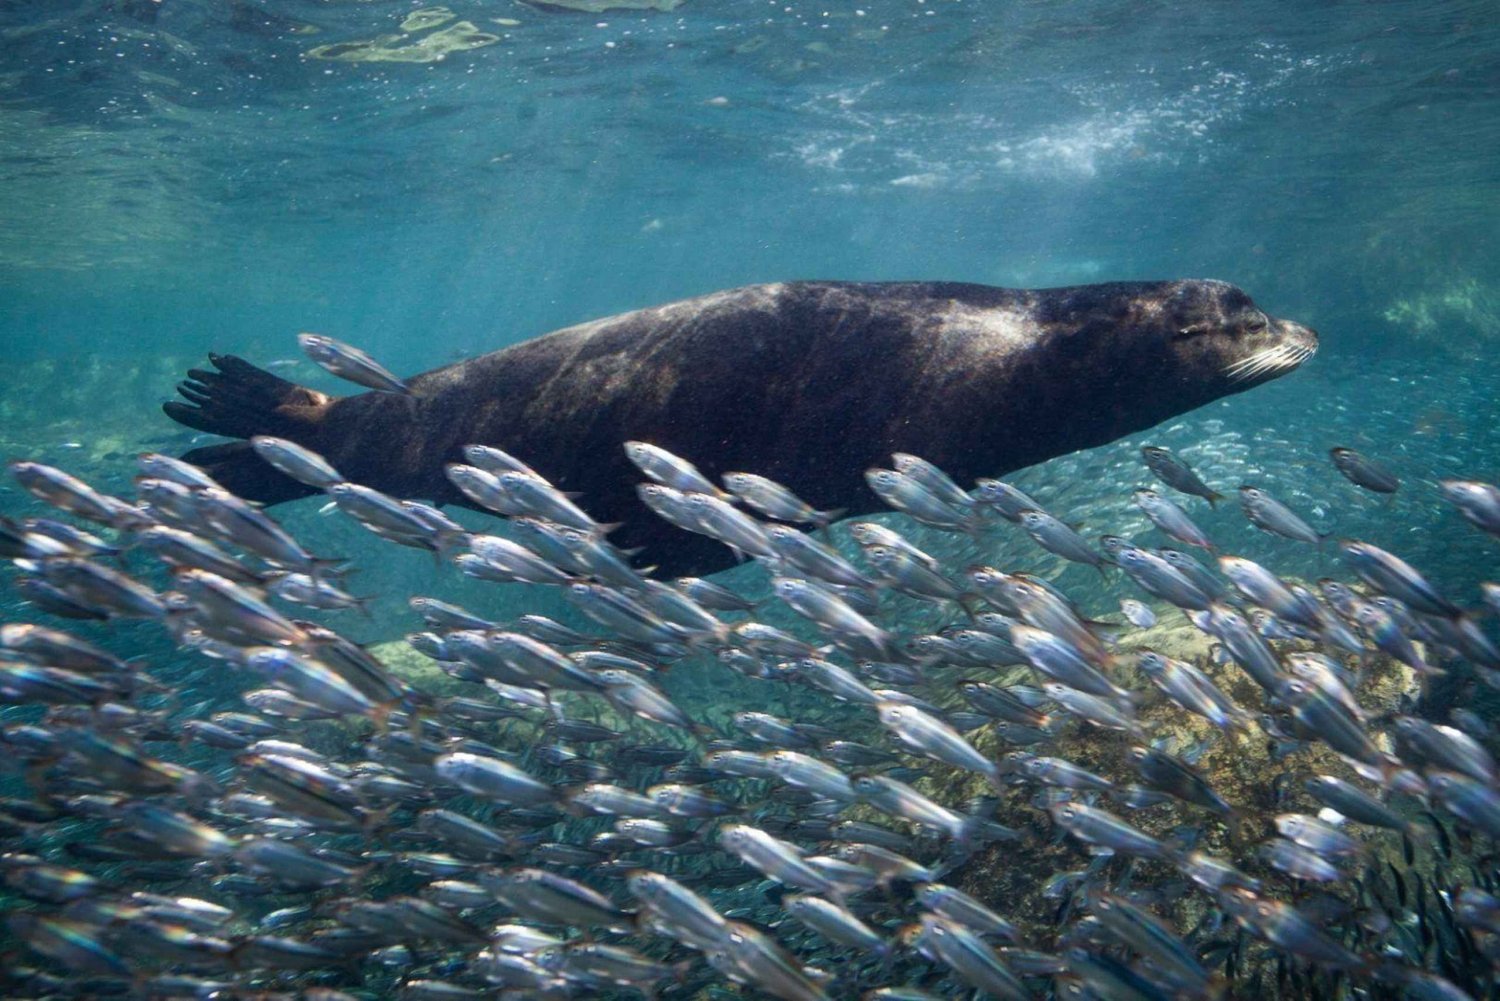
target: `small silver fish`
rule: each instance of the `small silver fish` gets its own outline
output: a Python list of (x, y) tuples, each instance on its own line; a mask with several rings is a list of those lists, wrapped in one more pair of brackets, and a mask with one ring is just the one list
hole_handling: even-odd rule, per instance
[(969, 744), (954, 728), (919, 708), (886, 700), (877, 705), (880, 720), (903, 744), (923, 754), (958, 768), (976, 772), (989, 778), (993, 784), (999, 785), (1000, 777), (998, 765)]
[(1394, 493), (1399, 489), (1400, 481), (1384, 467), (1360, 453), (1348, 448), (1336, 447), (1329, 450), (1333, 464), (1342, 475), (1352, 483), (1370, 491), (1389, 494)]
[(1044, 510), (1041, 506), (1025, 493), (1014, 487), (1001, 481), (992, 479), (978, 479), (974, 496), (976, 500), (989, 506), (1007, 520), (1018, 524), (1022, 512), (1028, 510)]
[(1153, 490), (1142, 489), (1134, 491), (1133, 498), (1136, 504), (1160, 530), (1179, 542), (1211, 550), (1215, 547), (1205, 534), (1179, 506)]
[(1369, 543), (1353, 540), (1339, 543), (1346, 559), (1365, 583), (1386, 595), (1397, 599), (1416, 611), (1443, 617), (1458, 617), (1463, 611), (1444, 597), (1417, 571), (1400, 558)]
[(1472, 524), (1493, 536), (1500, 537), (1500, 487), (1477, 481), (1447, 479), (1440, 482), (1439, 486), (1443, 496), (1458, 509), (1465, 519)]
[(703, 493), (728, 502), (735, 499), (733, 495), (721, 489), (705, 476), (690, 462), (657, 445), (640, 441), (625, 441), (624, 447), (627, 457), (640, 471), (657, 483), (688, 493)]
[(898, 452), (892, 454), (892, 464), (896, 471), (914, 480), (943, 502), (960, 511), (967, 511), (973, 507), (974, 499), (937, 466), (915, 455)]
[(364, 351), (325, 335), (302, 333), (296, 338), (305, 355), (325, 370), (338, 377), (373, 390), (411, 396), (412, 391), (407, 384), (379, 364)]
[(1104, 559), (1091, 548), (1081, 535), (1062, 521), (1043, 511), (1022, 511), (1019, 518), (1021, 526), (1045, 549), (1068, 560), (1089, 565), (1103, 573)]
[(1319, 545), (1326, 536), (1317, 532), (1304, 520), (1279, 500), (1262, 489), (1254, 486), (1246, 485), (1240, 488), (1239, 493), (1244, 514), (1255, 526), (1267, 532), (1298, 541)]
[(434, 760), (434, 771), (439, 777), (472, 795), (496, 802), (515, 804), (535, 804), (552, 802), (556, 797), (554, 790), (521, 769), (503, 760), (467, 752), (457, 752), (440, 756)]
[(1048, 809), (1054, 823), (1079, 839), (1104, 851), (1169, 861), (1176, 854), (1169, 846), (1137, 829), (1110, 812), (1075, 801), (1063, 801), (1051, 805)]
[(963, 531), (973, 535), (979, 532), (980, 526), (974, 511), (969, 508), (958, 508), (942, 499), (917, 480), (898, 471), (874, 468), (866, 470), (865, 477), (871, 490), (890, 507), (932, 527), (952, 531)]
[(308, 486), (324, 490), (346, 479), (321, 456), (311, 450), (288, 440), (271, 436), (257, 435), (250, 439), (252, 447), (259, 457), (281, 473)]
[(720, 829), (718, 841), (722, 848), (773, 880), (817, 893), (841, 898), (843, 894), (829, 879), (803, 860), (801, 850), (791, 843), (779, 839), (760, 829), (744, 824), (728, 824)]
[(811, 524), (824, 529), (843, 514), (843, 509), (817, 510), (780, 483), (763, 476), (744, 472), (725, 472), (721, 478), (728, 490), (748, 506), (765, 516), (777, 520), (801, 524)]
[(1163, 446), (1144, 446), (1140, 451), (1147, 468), (1164, 483), (1180, 492), (1204, 498), (1213, 506), (1223, 496), (1208, 487), (1193, 471), (1189, 466)]
[(1127, 598), (1120, 601), (1121, 611), (1129, 622), (1139, 628), (1148, 629), (1154, 626), (1158, 620), (1150, 607), (1135, 599)]

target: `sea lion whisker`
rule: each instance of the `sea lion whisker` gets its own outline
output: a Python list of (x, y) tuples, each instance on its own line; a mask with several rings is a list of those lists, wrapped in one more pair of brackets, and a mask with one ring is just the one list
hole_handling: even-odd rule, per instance
[(1225, 369), (1232, 381), (1242, 381), (1252, 377), (1264, 367), (1268, 358), (1276, 352), (1279, 348), (1270, 348), (1256, 353)]
[(1300, 353), (1303, 349), (1300, 345), (1290, 344), (1281, 344), (1262, 350), (1226, 369), (1232, 380), (1236, 382), (1249, 380), (1269, 371), (1290, 370), (1303, 362), (1306, 356)]
[(1227, 367), (1226, 371), (1232, 374), (1256, 366), (1269, 354), (1279, 350), (1279, 346), (1274, 346), (1254, 353)]

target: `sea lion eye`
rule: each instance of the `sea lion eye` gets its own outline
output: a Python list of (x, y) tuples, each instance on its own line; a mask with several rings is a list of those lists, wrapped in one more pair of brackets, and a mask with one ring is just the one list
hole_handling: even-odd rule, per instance
[(1184, 339), (1208, 333), (1211, 328), (1206, 324), (1196, 324), (1181, 328), (1176, 332), (1176, 337), (1180, 339)]
[(1245, 325), (1246, 332), (1257, 333), (1265, 330), (1268, 326), (1268, 318), (1262, 313), (1256, 313)]

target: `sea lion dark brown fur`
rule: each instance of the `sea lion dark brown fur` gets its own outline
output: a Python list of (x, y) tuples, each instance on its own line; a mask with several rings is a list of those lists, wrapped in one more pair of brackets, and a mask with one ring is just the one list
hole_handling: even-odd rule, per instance
[[(193, 371), (165, 412), (189, 427), (227, 436), (276, 435), (314, 449), (350, 479), (396, 496), (471, 506), (442, 471), (470, 442), (498, 446), (530, 464), (602, 522), (623, 522), (612, 542), (645, 548), (640, 560), (670, 574), (721, 569), (733, 560), (723, 545), (670, 527), (644, 508), (633, 489), (642, 478), (621, 447), (632, 438), (664, 446), (712, 476), (735, 469), (770, 476), (818, 507), (861, 513), (881, 508), (861, 473), (898, 450), (927, 458), (964, 485), (1123, 436), (1286, 373), (1315, 352), (1317, 335), (1302, 325), (1265, 316), (1243, 291), (1222, 281), (1182, 280), (1017, 290), (971, 284), (795, 282), (744, 287), (585, 323), (409, 378), (410, 396), (376, 392), (334, 398), (285, 381), (236, 357), (210, 356), (216, 371)], [(244, 442), (197, 449), (185, 455), (241, 497), (273, 504), (315, 492), (266, 466)]]

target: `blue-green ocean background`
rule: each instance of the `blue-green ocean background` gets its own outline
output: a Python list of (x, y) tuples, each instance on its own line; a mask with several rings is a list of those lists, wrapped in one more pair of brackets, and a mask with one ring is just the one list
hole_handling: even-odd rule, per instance
[[(1270, 313), (1317, 328), (1322, 350), (1298, 372), (1110, 445), (1006, 476), (1092, 540), (1111, 532), (1154, 546), (1166, 542), (1131, 501), (1134, 488), (1155, 485), (1136, 449), (1165, 444), (1229, 498), (1217, 508), (1177, 495), (1222, 552), (1250, 557), (1290, 580), (1356, 579), (1331, 540), (1318, 547), (1257, 531), (1232, 497), (1240, 483), (1261, 485), (1334, 539), (1361, 538), (1405, 557), (1495, 637), (1477, 586), (1500, 579), (1500, 542), (1464, 522), (1435, 486), (1453, 475), (1500, 483), (1500, 2), (1041, 2), (1020, 0), (685, 0), (673, 10), (576, 12), (511, 0), (64, 0), (0, 1), (0, 460), (39, 459), (130, 498), (137, 452), (181, 453), (213, 440), (168, 420), (159, 406), (208, 352), (233, 353), (330, 393), (354, 392), (299, 355), (295, 334), (312, 330), (361, 346), (398, 374), (416, 373), (596, 317), (743, 284), (800, 279), (936, 279), (1023, 287), (1187, 276), (1228, 279)], [(471, 581), (432, 554), (384, 543), (318, 498), (272, 510), (316, 556), (349, 559), (348, 590), (374, 598), (370, 614), (297, 610), (374, 649), (424, 696), (478, 693), (395, 640), (424, 627), (406, 599), (433, 595), (503, 623), (532, 611), (599, 633), (555, 588)], [(250, 672), (191, 652), (156, 621), (62, 621), (21, 600), (12, 567), (0, 576), (0, 621), (59, 625), (125, 656), (163, 684), (140, 699), (173, 736), (220, 711), (241, 710)], [(242, 941), (271, 911), (309, 894), (258, 896), (240, 863), (159, 869), (81, 860), (92, 839), (108, 848), (117, 826), (81, 813), (2, 843), (101, 874), (112, 889), (201, 893), (236, 910), (224, 933)], [(732, 736), (731, 712), (755, 709), (888, 745), (868, 709), (810, 688), (751, 679), (696, 651), (656, 679), (693, 721)], [(954, 575), (978, 562), (1058, 580), (1091, 618), (1119, 622), (1119, 598), (1145, 596), (1117, 572), (1064, 563), (997, 518), (974, 539), (884, 515)], [(989, 847), (946, 877), (1039, 931), (1035, 945), (1059, 945), (1039, 889), (1082, 857), (1071, 847), (1029, 836), (1020, 849)], [(724, 858), (651, 852), (649, 864), (680, 875), (715, 875), (714, 905), (758, 922), (785, 917), (752, 880), (722, 882)], [(1460, 666), (1395, 706), (1443, 721), (1458, 705), (1500, 720), (1500, 694)], [(17, 728), (52, 712), (27, 704), (0, 709), (0, 797), (31, 797), (39, 770)], [(1228, 738), (1215, 772), (1262, 827), (1293, 776), (1258, 749), (1268, 774), (1246, 778)], [(423, 949), (419, 964), (332, 972), (383, 998), (409, 975), (479, 978), (454, 948)], [(252, 766), (210, 742), (161, 741), (154, 726), (148, 751), (239, 786)], [(1464, 841), (1444, 883), (1429, 847), (1406, 869), (1418, 893), (1493, 879), (1493, 859)], [(382, 755), (365, 726), (278, 721), (286, 733), (350, 762)], [(691, 741), (686, 731), (631, 720), (625, 743), (579, 747), (637, 787), (656, 769), (625, 764), (618, 747)], [(550, 782), (562, 775), (537, 749), (566, 750), (548, 728), (515, 731), (510, 720), (478, 731)], [(1327, 461), (1330, 446), (1356, 447), (1402, 478), (1391, 499), (1358, 490)], [(955, 610), (886, 592), (879, 622), (908, 638), (954, 623)], [(13, 868), (0, 872), (0, 984), (43, 955), (18, 949)], [(351, 900), (416, 891), (416, 867), (366, 854), (378, 871), (346, 889)], [(802, 936), (798, 956), (841, 974), (835, 998), (881, 981)], [(488, 43), (427, 62), (360, 61), (326, 55), (417, 53), (444, 32)], [(1257, 954), (1234, 987), (1254, 997), (1297, 996)], [(159, 591), (176, 585), (147, 552), (128, 551), (112, 562)], [(55, 514), (0, 473), (0, 516)], [(438, 800), (508, 829), (505, 810), (438, 790)], [(753, 563), (725, 575), (750, 598), (766, 596), (769, 572)], [(815, 638), (801, 617), (768, 599), (754, 618)], [(225, 967), (246, 984), (302, 985), (299, 974)], [(606, 820), (553, 824), (559, 842), (584, 845)], [(592, 696), (566, 699), (573, 722), (607, 721)], [(1178, 907), (1174, 921), (1200, 947), (1218, 934)], [(1157, 602), (1165, 626), (1150, 642), (1183, 640), (1180, 614)], [(941, 769), (933, 793), (955, 807), (967, 791)], [(332, 923), (322, 910), (284, 930), (306, 938)], [(933, 981), (943, 971), (907, 955), (895, 970)], [(1093, 768), (1093, 730), (1061, 747)], [(739, 782), (731, 795), (759, 808), (771, 795)], [(761, 814), (769, 827), (799, 814), (779, 801)], [(1012, 796), (1001, 819), (1038, 827)], [(310, 842), (354, 848), (355, 838), (333, 829)], [(1447, 972), (1440, 945), (1411, 963)], [(445, 848), (406, 829), (398, 848)], [(133, 967), (157, 973), (177, 964), (129, 955)], [(454, 516), (489, 532), (500, 523), (467, 510)], [(1396, 921), (1415, 926), (1403, 887)], [(618, 896), (613, 877), (577, 872)], [(1168, 719), (1151, 738), (1181, 738)], [(535, 462), (522, 438), (503, 445)]]
[[(1024, 286), (1188, 276), (1233, 280), (1269, 311), (1318, 328), (1324, 347), (1303, 371), (1144, 437), (1182, 450), (1224, 490), (1247, 478), (1270, 488), (1327, 531), (1390, 545), (1464, 596), (1492, 570), (1494, 547), (1442, 505), (1430, 483), (1440, 476), (1500, 477), (1494, 354), (1500, 331), (1500, 7), (1492, 3), (1008, 3), (949, 0), (840, 1), (689, 0), (675, 10), (574, 13), (507, 0), (453, 0), (450, 12), (499, 40), (428, 64), (316, 59), (316, 47), (375, 40), (387, 48), (420, 43), (433, 29), (402, 31), (419, 2), (92, 0), (4, 4), (0, 17), (0, 440), (6, 457), (40, 458), (127, 493), (135, 451), (180, 451), (200, 439), (159, 412), (177, 377), (211, 350), (236, 353), (333, 392), (339, 386), (296, 355), (295, 333), (314, 330), (361, 345), (397, 372), (417, 372), (593, 317), (740, 284), (797, 278), (962, 280)], [(1020, 476), (1093, 532), (1122, 530), (1130, 490), (1147, 479), (1124, 446)], [(283, 510), (324, 552), (381, 554), (362, 570), (364, 587), (398, 603), (432, 574), (423, 554), (392, 554), (340, 519), (317, 519), (311, 502)], [(1290, 572), (1327, 572), (1333, 557), (1258, 536), (1232, 509), (1202, 515), (1221, 543)], [(1391, 465), (1409, 486), (1394, 504), (1378, 505), (1338, 478), (1324, 455), (1331, 445), (1355, 446)], [(7, 488), (8, 511), (36, 510), (29, 498)], [(350, 626), (391, 636), (410, 622)]]

